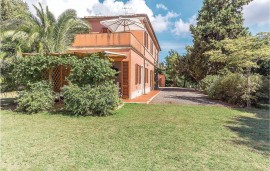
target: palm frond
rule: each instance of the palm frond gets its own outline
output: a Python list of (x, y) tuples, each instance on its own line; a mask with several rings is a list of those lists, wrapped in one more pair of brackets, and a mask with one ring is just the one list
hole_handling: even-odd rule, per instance
[(50, 26), (51, 25), (56, 22), (55, 16), (54, 16), (52, 12), (50, 12), (48, 6), (46, 6), (46, 13), (47, 17), (50, 22)]
[[(89, 32), (90, 28), (89, 24), (85, 21), (78, 19), (75, 10), (69, 9), (63, 12), (56, 20), (53, 14), (49, 10), (47, 6), (44, 10), (40, 2), (38, 7), (33, 5), (36, 11), (36, 15), (31, 14), (27, 13), (20, 14), (14, 18), (15, 19), (6, 23), (4, 27), (6, 31), (5, 35), (1, 33), (0, 36), (1, 40), (6, 36), (6, 42), (12, 42), (12, 44), (5, 43), (12, 48), (19, 55), (22, 50), (30, 52), (48, 53), (49, 52), (65, 52), (72, 43), (76, 34)], [(0, 49), (7, 47), (1, 46)]]
[(40, 9), (38, 8), (34, 5), (32, 6), (35, 8), (36, 12), (36, 14), (40, 20), (42, 25), (45, 27), (46, 25), (45, 21), (43, 8), (40, 2), (39, 1), (39, 5)]

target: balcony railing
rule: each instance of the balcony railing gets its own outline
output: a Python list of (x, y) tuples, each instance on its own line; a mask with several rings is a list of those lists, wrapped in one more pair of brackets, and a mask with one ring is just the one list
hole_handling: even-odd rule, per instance
[(128, 32), (122, 32), (120, 33), (98, 33), (82, 34), (76, 35), (75, 40), (72, 46), (74, 48), (81, 48), (79, 47), (88, 48), (86, 47), (102, 48), (107, 47), (105, 48), (114, 47), (131, 47), (138, 51), (141, 54), (147, 58), (154, 62), (155, 60), (154, 56), (150, 52), (149, 50), (142, 45), (132, 33)]
[(124, 33), (100, 33), (82, 34), (76, 35), (76, 37), (72, 47), (106, 47), (129, 46), (134, 48), (141, 53), (144, 54), (144, 47), (136, 38), (132, 33), (126, 32)]

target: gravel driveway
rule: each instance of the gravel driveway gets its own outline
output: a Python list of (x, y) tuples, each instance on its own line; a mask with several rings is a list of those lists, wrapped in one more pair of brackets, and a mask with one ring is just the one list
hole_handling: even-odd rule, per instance
[(213, 100), (209, 99), (209, 97), (201, 92), (193, 89), (183, 88), (179, 88), (165, 87), (167, 88), (162, 88), (160, 93), (149, 103), (152, 104), (174, 104), (193, 105), (206, 105), (225, 106), (229, 106), (225, 103), (217, 100)]

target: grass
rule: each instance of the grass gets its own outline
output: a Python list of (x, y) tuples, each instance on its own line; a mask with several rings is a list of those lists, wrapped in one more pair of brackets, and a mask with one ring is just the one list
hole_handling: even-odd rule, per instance
[(257, 110), (247, 111), (218, 107), (196, 106), (158, 105), (127, 104), (112, 116), (104, 117), (74, 117), (55, 114), (44, 113), (32, 115), (19, 114), (5, 110), (1, 112), (1, 170), (241, 170), (245, 171), (252, 170), (270, 170), (269, 155), (270, 150), (269, 143), (269, 114), (267, 110)]

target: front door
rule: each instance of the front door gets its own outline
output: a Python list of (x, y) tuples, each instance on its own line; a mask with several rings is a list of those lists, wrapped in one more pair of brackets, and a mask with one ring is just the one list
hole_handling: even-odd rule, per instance
[(122, 98), (124, 99), (128, 99), (129, 97), (129, 63), (127, 62), (123, 62), (122, 65)]

